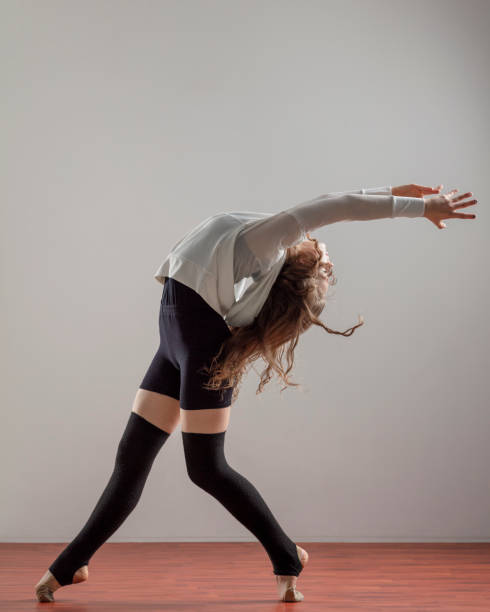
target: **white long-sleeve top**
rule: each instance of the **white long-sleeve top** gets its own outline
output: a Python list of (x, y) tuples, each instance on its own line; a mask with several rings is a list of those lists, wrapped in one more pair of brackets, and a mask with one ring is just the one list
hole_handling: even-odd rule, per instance
[(288, 248), (306, 240), (306, 234), (334, 222), (404, 217), (422, 217), (425, 211), (424, 198), (412, 198), (392, 195), (392, 186), (378, 187), (353, 191), (329, 193), (277, 212), (235, 211), (221, 212), (206, 218), (182, 237), (172, 248), (153, 276), (163, 285), (165, 276), (174, 278), (194, 290), (233, 327), (245, 326), (253, 322), (260, 311), (285, 261)]

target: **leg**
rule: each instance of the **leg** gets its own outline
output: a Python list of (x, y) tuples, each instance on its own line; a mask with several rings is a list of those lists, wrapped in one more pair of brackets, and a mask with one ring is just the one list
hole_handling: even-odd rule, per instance
[[(53, 601), (52, 592), (58, 588), (79, 581), (75, 575), (78, 570), (85, 569), (85, 580), (88, 574), (87, 567), (90, 559), (99, 547), (118, 529), (137, 505), (154, 461), (159, 451), (172, 432), (179, 420), (179, 401), (175, 398), (139, 388), (137, 393), (130, 416), (118, 447), (113, 471), (108, 483), (85, 525), (76, 537), (60, 554), (50, 566), (48, 571), (38, 584), (36, 588), (39, 601)], [(164, 425), (169, 429), (165, 430), (158, 425)], [(48, 598), (39, 600), (39, 596)]]
[[(172, 321), (173, 325), (168, 325), (171, 351), (178, 363), (180, 371), (180, 400), (183, 444), (188, 475), (195, 484), (213, 496), (243, 525), (257, 537), (267, 552), (272, 563), (280, 598), (286, 601), (300, 601), (304, 597), (294, 588), (296, 579), (307, 560), (307, 553), (295, 545), (283, 530), (258, 491), (251, 482), (228, 465), (224, 452), (224, 440), (229, 421), (233, 388), (211, 390), (204, 387), (209, 375), (204, 371), (209, 368), (223, 341), (231, 336), (231, 331), (223, 318), (210, 308), (192, 309), (195, 299), (197, 307), (202, 298), (194, 297), (183, 285), (180, 304), (185, 305), (175, 316), (162, 317), (164, 322)], [(179, 304), (179, 293), (176, 297)]]
[[(188, 475), (194, 483), (214, 497), (243, 525), (254, 534), (264, 547), (273, 565), (273, 573), (279, 577), (286, 576), (288, 580), (277, 578), (281, 598), (288, 597), (290, 602), (303, 599), (302, 594), (294, 590), (295, 580), (289, 578), (299, 576), (308, 557), (306, 551), (296, 546), (283, 530), (259, 492), (250, 481), (231, 467), (226, 460), (224, 450), (224, 440), (229, 419), (230, 407), (215, 409), (191, 410), (181, 410), (183, 442)], [(287, 595), (281, 585), (286, 584), (289, 588)]]

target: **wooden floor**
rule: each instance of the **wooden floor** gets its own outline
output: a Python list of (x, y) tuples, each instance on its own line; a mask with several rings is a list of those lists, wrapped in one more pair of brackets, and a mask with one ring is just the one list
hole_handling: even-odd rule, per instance
[(54, 603), (38, 603), (35, 597), (34, 586), (65, 544), (32, 544), (18, 543), (0, 544), (0, 609), (9, 611), (54, 609), (66, 612), (118, 611), (147, 612), (160, 611), (267, 612), (296, 609), (303, 611), (367, 610), (452, 611), (490, 611), (490, 543), (401, 543), (397, 544), (347, 543), (298, 543), (310, 553), (310, 560), (298, 580), (298, 588), (306, 598), (300, 603), (284, 603), (277, 600), (274, 577), (268, 557), (259, 542), (239, 543), (204, 542), (200, 543), (107, 543), (96, 552), (89, 564), (89, 581), (56, 590)]

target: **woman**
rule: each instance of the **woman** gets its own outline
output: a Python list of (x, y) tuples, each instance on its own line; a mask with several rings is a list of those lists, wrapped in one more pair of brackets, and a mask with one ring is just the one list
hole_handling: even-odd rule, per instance
[[(349, 336), (363, 321), (343, 332), (331, 330), (318, 318), (325, 306), (328, 287), (336, 281), (325, 246), (308, 233), (333, 222), (402, 217), (425, 217), (441, 229), (446, 228), (443, 219), (468, 219), (476, 216), (455, 211), (477, 203), (470, 192), (457, 196), (457, 189), (441, 195), (442, 184), (435, 189), (413, 184), (393, 188), (387, 187), (324, 195), (276, 213), (237, 211), (217, 214), (207, 218), (176, 243), (154, 276), (164, 285), (159, 314), (160, 344), (137, 392), (127, 425), (118, 446), (113, 474), (83, 529), (54, 561), (36, 586), (38, 601), (54, 601), (53, 592), (62, 586), (88, 579), (88, 563), (93, 554), (120, 526), (137, 504), (156, 455), (180, 421), (187, 471), (192, 482), (213, 496), (262, 543), (272, 563), (279, 599), (283, 601), (300, 601), (305, 598), (296, 588), (297, 578), (308, 560), (308, 553), (288, 537), (254, 485), (227, 463), (224, 452), (224, 438), (229, 422), (231, 405), (236, 400), (243, 373), (260, 356), (267, 365), (261, 376), (258, 393), (271, 378), (272, 369), (289, 387), (288, 374), (293, 365), (294, 350), (301, 335), (313, 324), (323, 327), (327, 332)], [(288, 363), (281, 363), (285, 353)]]

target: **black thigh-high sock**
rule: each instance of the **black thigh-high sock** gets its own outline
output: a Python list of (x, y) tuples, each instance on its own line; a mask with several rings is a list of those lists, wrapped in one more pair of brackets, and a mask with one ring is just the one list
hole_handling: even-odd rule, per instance
[(285, 533), (258, 491), (251, 482), (227, 464), (224, 452), (225, 431), (218, 433), (195, 433), (182, 431), (183, 442), (187, 471), (191, 481), (214, 497), (243, 525), (254, 534), (264, 547), (273, 565), (273, 573), (277, 575), (299, 575), (303, 568), (297, 554), (296, 544)]
[(103, 543), (115, 532), (137, 505), (155, 458), (170, 434), (132, 411), (121, 439), (118, 445), (113, 472), (101, 496), (83, 528), (74, 539), (60, 554), (51, 565), (49, 569), (59, 583), (63, 586), (72, 583), (73, 575), (81, 566), (88, 565), (90, 558)]

